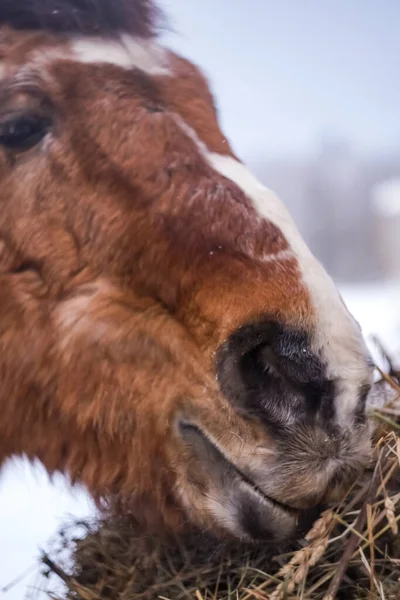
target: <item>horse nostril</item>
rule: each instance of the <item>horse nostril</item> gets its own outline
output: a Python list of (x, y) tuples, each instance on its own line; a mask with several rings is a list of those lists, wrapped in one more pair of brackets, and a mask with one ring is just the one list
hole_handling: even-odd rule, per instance
[(222, 390), (226, 397), (239, 409), (252, 413), (264, 415), (271, 403), (275, 404), (274, 413), (289, 401), (293, 409), (296, 403), (295, 392), (290, 387), (281, 366), (277, 354), (279, 339), (282, 335), (281, 327), (273, 322), (263, 322), (242, 327), (233, 333), (218, 353), (217, 369), (218, 379)]
[(333, 383), (326, 379), (324, 365), (311, 349), (309, 337), (305, 332), (280, 325), (275, 322), (267, 321), (242, 327), (233, 333), (218, 353), (217, 370), (219, 383), (223, 392), (238, 408), (248, 412), (253, 412), (276, 423), (288, 423), (314, 413), (320, 408), (328, 420), (332, 417), (333, 403)]

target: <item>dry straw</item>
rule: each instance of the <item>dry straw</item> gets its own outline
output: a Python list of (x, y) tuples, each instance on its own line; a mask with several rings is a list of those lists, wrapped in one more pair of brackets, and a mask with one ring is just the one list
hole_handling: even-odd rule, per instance
[[(389, 373), (382, 373), (381, 388), (393, 390), (391, 402), (374, 410), (372, 418), (377, 422), (374, 461), (338, 505), (331, 507), (322, 514), (302, 542), (290, 553), (273, 557), (263, 547), (256, 549), (238, 544), (234, 547), (215, 548), (211, 542), (199, 537), (166, 543), (141, 536), (130, 521), (115, 517), (89, 523), (74, 523), (60, 532), (52, 550), (42, 558), (50, 597), (65, 600), (291, 600), (400, 600), (400, 538), (398, 531), (400, 516), (400, 400), (399, 375), (390, 365)], [(63, 592), (54, 593), (57, 581), (63, 581)]]

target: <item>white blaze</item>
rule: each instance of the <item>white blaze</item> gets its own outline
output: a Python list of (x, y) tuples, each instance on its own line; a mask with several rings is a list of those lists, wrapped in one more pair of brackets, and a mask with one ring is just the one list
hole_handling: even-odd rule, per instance
[(169, 75), (168, 52), (161, 46), (152, 40), (131, 36), (127, 34), (123, 34), (117, 39), (92, 38), (85, 36), (73, 38), (71, 44), (73, 59), (83, 63), (104, 63), (113, 64), (125, 69), (137, 68), (151, 75)]
[[(126, 34), (122, 34), (116, 39), (84, 36), (75, 36), (70, 38), (67, 44), (61, 45), (40, 47), (32, 52), (30, 59), (25, 66), (29, 69), (44, 67), (50, 63), (60, 60), (71, 60), (75, 62), (87, 64), (109, 64), (117, 66), (125, 70), (138, 69), (152, 76), (168, 76), (172, 73), (169, 68), (169, 52), (163, 47), (152, 40)], [(18, 75), (20, 78), (25, 70), (23, 67)], [(2, 73), (0, 68), (0, 78)]]
[[(180, 117), (176, 117), (176, 122), (195, 142), (207, 162), (214, 170), (235, 183), (253, 203), (260, 216), (277, 226), (285, 237), (293, 253), (297, 258), (304, 283), (313, 303), (316, 319), (315, 331), (313, 337), (313, 349), (325, 359), (327, 366), (327, 377), (337, 381), (337, 419), (344, 424), (349, 424), (349, 419), (357, 403), (360, 385), (372, 380), (368, 362), (368, 352), (359, 327), (346, 308), (333, 282), (317, 259), (313, 255), (302, 238), (295, 224), (283, 203), (275, 194), (256, 179), (244, 165), (230, 156), (210, 152), (196, 134)], [(275, 255), (276, 260), (280, 259), (279, 255)], [(274, 258), (270, 255), (268, 261)]]

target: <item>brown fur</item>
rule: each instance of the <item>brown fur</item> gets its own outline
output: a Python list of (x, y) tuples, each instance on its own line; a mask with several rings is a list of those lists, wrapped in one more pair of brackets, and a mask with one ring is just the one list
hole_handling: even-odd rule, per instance
[[(199, 473), (197, 459), (176, 430), (180, 415), (200, 424), (234, 457), (252, 456), (275, 447), (270, 435), (258, 420), (237, 413), (220, 391), (215, 378), (214, 355), (223, 342), (237, 327), (265, 315), (289, 324), (313, 325), (312, 307), (294, 258), (282, 263), (263, 261), (263, 256), (287, 249), (287, 242), (278, 228), (260, 218), (238, 187), (208, 167), (196, 144), (178, 126), (175, 114), (193, 129), (209, 150), (234, 156), (220, 128), (208, 84), (195, 66), (171, 54), (173, 77), (150, 77), (142, 72), (125, 71), (114, 65), (79, 64), (61, 57), (40, 68), (31, 63), (33, 52), (67, 48), (69, 43), (42, 33), (4, 31), (0, 34), (0, 52), (6, 75), (0, 85), (0, 119), (17, 108), (44, 111), (54, 119), (51, 138), (23, 154), (0, 151), (0, 286), (0, 370), (1, 376), (0, 463), (10, 456), (22, 454), (39, 458), (50, 472), (63, 471), (74, 482), (82, 482), (97, 500), (118, 498), (138, 513), (148, 528), (162, 526), (177, 531), (188, 518), (199, 525), (216, 528), (212, 517), (202, 505), (202, 496), (188, 491), (190, 473)], [(192, 497), (193, 514), (182, 511), (184, 494)], [(298, 481), (296, 491), (307, 505), (307, 489)]]

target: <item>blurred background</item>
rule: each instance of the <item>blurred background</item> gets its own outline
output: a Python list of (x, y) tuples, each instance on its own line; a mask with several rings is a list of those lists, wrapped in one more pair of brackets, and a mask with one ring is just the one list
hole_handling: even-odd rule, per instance
[[(308, 244), (336, 281), (348, 306), (360, 323), (368, 340), (375, 333), (394, 355), (400, 350), (400, 0), (192, 0), (163, 0), (162, 4), (170, 16), (171, 30), (163, 34), (165, 43), (201, 66), (211, 82), (218, 103), (222, 128), (239, 156), (264, 183), (279, 194), (290, 210)], [(67, 514), (86, 515), (92, 511), (91, 503), (82, 491), (69, 492), (61, 478), (51, 487), (42, 469), (10, 464), (0, 479), (0, 533), (6, 540), (0, 559), (0, 588), (31, 567), (33, 572), (4, 594), (6, 600), (21, 600), (26, 592), (37, 598), (34, 575), (35, 558)]]

